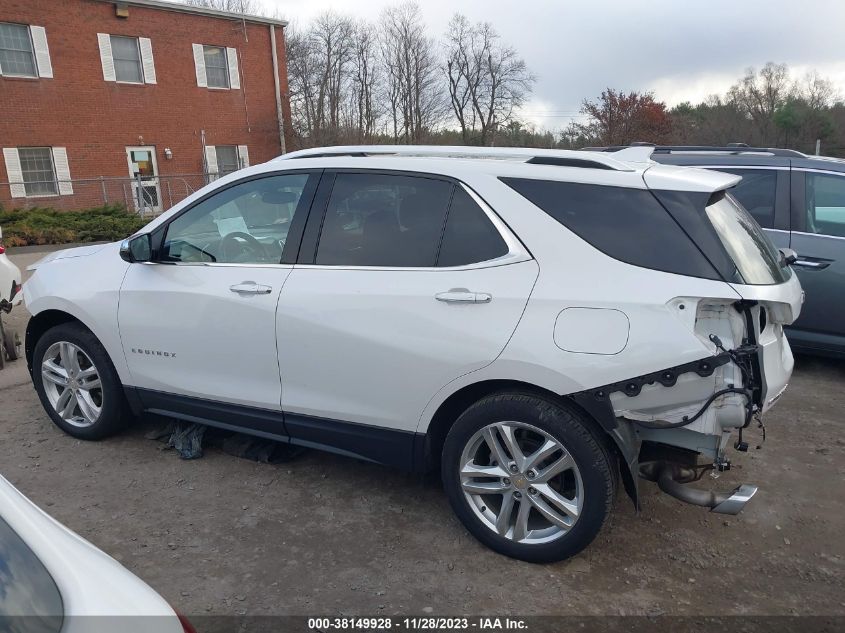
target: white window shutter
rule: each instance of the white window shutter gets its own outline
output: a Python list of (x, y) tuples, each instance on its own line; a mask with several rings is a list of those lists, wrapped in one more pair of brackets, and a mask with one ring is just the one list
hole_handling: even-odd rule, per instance
[(242, 168), (250, 166), (249, 158), (248, 149), (247, 145), (238, 145), (238, 155), (240, 164), (240, 168)]
[(25, 187), (23, 183), (23, 176), (18, 153), (17, 148), (3, 148), (8, 181), (10, 184), (10, 194), (12, 198), (17, 198), (26, 197)]
[(104, 79), (106, 81), (116, 81), (116, 77), (111, 46), (110, 35), (101, 33), (97, 34), (99, 45), (100, 56)]
[(156, 75), (152, 49), (151, 40), (148, 38), (139, 37), (139, 43), (145, 83), (150, 84), (157, 84)]
[(206, 169), (209, 176), (215, 176), (219, 173), (217, 161), (216, 147), (214, 146), (207, 145), (205, 149)]
[(236, 48), (226, 48), (230, 82), (230, 89), (240, 89), (240, 82), (237, 52)]
[(54, 166), (60, 195), (72, 195), (73, 192), (66, 148), (62, 147), (53, 147), (52, 150)]
[(192, 44), (194, 57), (197, 83), (198, 87), (207, 87), (207, 80), (203, 46), (200, 44)]
[(53, 78), (53, 73), (47, 40), (45, 28), (40, 26), (30, 26), (30, 30), (39, 77), (46, 78)]

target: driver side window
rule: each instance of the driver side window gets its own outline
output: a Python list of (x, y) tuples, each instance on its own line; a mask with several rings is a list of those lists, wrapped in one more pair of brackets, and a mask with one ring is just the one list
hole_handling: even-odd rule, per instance
[(290, 227), (310, 174), (298, 173), (270, 176), (240, 183), (222, 190), (196, 205), (170, 223), (167, 229), (162, 251), (162, 262), (205, 263), (279, 264), (281, 259)]

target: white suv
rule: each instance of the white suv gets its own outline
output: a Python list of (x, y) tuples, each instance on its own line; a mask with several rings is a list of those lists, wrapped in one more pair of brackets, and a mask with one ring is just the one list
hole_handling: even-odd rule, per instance
[(740, 431), (769, 408), (785, 389), (794, 361), (781, 327), (798, 317), (803, 295), (795, 275), (751, 217), (726, 191), (741, 178), (716, 172), (657, 165), (649, 160), (650, 148), (631, 148), (614, 154), (513, 149), (378, 146), (309, 149), (228, 175), (192, 195), (122, 244), (70, 249), (38, 263), (23, 293), (33, 317), (27, 329), (26, 352), (35, 387), (51, 419), (74, 438), (99, 439), (118, 431), (133, 415), (149, 412), (327, 450), (418, 472), (439, 466), (446, 491), (457, 515), (477, 538), (499, 552), (533, 562), (568, 558), (590, 543), (608, 517), (619, 476), (636, 503), (638, 476), (650, 478), (675, 497), (722, 512), (737, 513), (757, 488), (745, 485), (728, 494), (689, 488), (707, 467), (727, 468), (731, 435), (740, 429), (736, 448), (747, 447)]

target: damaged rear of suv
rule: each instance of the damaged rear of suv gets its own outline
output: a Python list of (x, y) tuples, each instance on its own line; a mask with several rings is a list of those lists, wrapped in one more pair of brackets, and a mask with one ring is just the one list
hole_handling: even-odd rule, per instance
[[(715, 492), (694, 486), (708, 470), (730, 469), (729, 448), (747, 452), (749, 425), (765, 439), (763, 415), (785, 391), (794, 361), (782, 328), (797, 319), (804, 296), (784, 254), (777, 251), (754, 220), (729, 193), (740, 177), (642, 164), (643, 189), (622, 189), (614, 183), (502, 178), (507, 185), (581, 239), (553, 245), (558, 235), (552, 232), (528, 242), (541, 264), (541, 273), (517, 332), (499, 362), (515, 361), (525, 336), (537, 336), (553, 320), (555, 348), (540, 363), (589, 387), (587, 389), (557, 387), (612, 438), (611, 448), (619, 454), (624, 485), (638, 507), (638, 477), (656, 482), (663, 491), (683, 501), (726, 514), (737, 514), (758, 490), (748, 483), (729, 491)], [(562, 515), (573, 521), (559, 523), (571, 535), (585, 515), (583, 471), (551, 506), (541, 502), (539, 510), (553, 525)], [(506, 553), (537, 562), (577, 551), (538, 540), (534, 552), (498, 542)], [(529, 497), (539, 494), (532, 481), (545, 480), (540, 467), (528, 471)]]

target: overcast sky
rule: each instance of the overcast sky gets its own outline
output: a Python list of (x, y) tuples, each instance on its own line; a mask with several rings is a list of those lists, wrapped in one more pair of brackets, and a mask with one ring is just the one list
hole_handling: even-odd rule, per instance
[[(768, 61), (786, 62), (797, 77), (814, 68), (833, 81), (840, 95), (845, 96), (845, 0), (523, 0), (421, 0), (420, 5), (432, 36), (441, 37), (452, 14), (460, 11), (473, 21), (489, 21), (519, 51), (538, 78), (531, 103), (524, 110), (523, 117), (542, 127), (555, 129), (565, 126), (577, 112), (584, 97), (596, 97), (607, 86), (625, 90), (650, 90), (670, 105), (687, 100), (696, 102), (713, 93), (723, 93), (751, 66), (759, 68)], [(303, 25), (326, 9), (374, 20), (391, 0), (260, 0), (266, 7), (298, 25)]]

